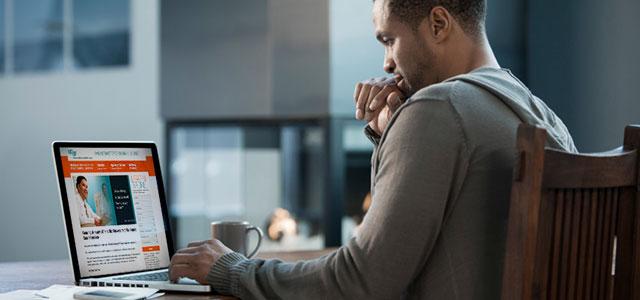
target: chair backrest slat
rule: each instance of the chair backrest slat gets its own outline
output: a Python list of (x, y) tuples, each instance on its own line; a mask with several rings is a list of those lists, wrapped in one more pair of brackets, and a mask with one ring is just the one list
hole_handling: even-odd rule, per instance
[[(537, 295), (542, 299), (549, 298), (545, 291), (558, 291), (557, 281), (548, 280), (552, 274), (557, 275), (559, 266), (560, 247), (553, 247), (560, 242), (549, 237), (549, 239), (542, 240), (537, 243), (537, 248), (536, 253), (555, 253), (555, 255), (542, 255), (535, 259), (538, 261), (539, 266), (535, 268), (533, 277), (536, 282), (533, 286), (534, 288), (533, 293)], [(562, 207), (558, 208), (551, 201), (541, 202), (540, 213), (548, 218), (540, 223), (540, 231), (552, 233), (550, 236), (559, 237), (561, 234), (553, 234), (554, 226), (556, 219), (562, 220)], [(555, 194), (558, 191), (548, 190), (545, 197), (551, 199), (557, 200), (560, 195)], [(559, 226), (556, 230), (560, 230)], [(554, 256), (557, 259), (553, 260)]]
[(574, 299), (576, 293), (578, 262), (579, 247), (580, 227), (581, 211), (582, 205), (580, 197), (581, 197), (581, 191), (572, 189), (568, 191), (570, 196), (569, 201), (573, 203), (573, 208), (571, 216), (571, 224), (570, 222), (571, 229), (570, 234), (567, 238), (571, 240), (570, 251), (570, 266), (568, 275), (568, 282), (567, 299)]
[(601, 267), (599, 271), (601, 278), (599, 283), (600, 287), (600, 295), (599, 299), (610, 299), (606, 297), (610, 294), (609, 288), (610, 286), (609, 282), (612, 280), (611, 271), (611, 265), (613, 258), (613, 239), (615, 227), (614, 225), (615, 215), (615, 194), (612, 188), (608, 188), (605, 193), (606, 197), (605, 205), (606, 207), (605, 211), (604, 232), (604, 238), (602, 246), (602, 260)]
[(554, 196), (555, 208), (555, 217), (552, 224), (553, 236), (553, 250), (551, 258), (552, 264), (550, 276), (550, 283), (551, 289), (548, 297), (552, 299), (560, 292), (558, 287), (560, 280), (559, 273), (560, 275), (561, 261), (560, 256), (562, 252), (562, 224), (565, 213), (564, 210), (566, 201), (563, 199), (561, 190), (555, 190), (547, 194)]
[(562, 240), (561, 249), (562, 256), (560, 259), (561, 266), (560, 273), (560, 291), (559, 297), (562, 298), (566, 297), (566, 292), (568, 288), (568, 284), (570, 255), (571, 220), (573, 213), (573, 206), (570, 197), (564, 189), (560, 193), (564, 196), (558, 200), (564, 202), (564, 212), (562, 222), (563, 223), (555, 225), (563, 229), (562, 230), (561, 242)]
[(598, 193), (597, 214), (596, 225), (596, 234), (595, 253), (593, 271), (592, 278), (593, 276), (593, 282), (591, 287), (593, 299), (600, 299), (600, 284), (601, 278), (600, 267), (602, 264), (602, 247), (604, 239), (603, 237), (604, 233), (603, 227), (605, 211), (605, 196), (602, 190), (599, 190)]
[(591, 210), (591, 200), (590, 202), (591, 189), (584, 189), (581, 194), (578, 200), (581, 206), (579, 240), (580, 242), (579, 247), (577, 267), (578, 267), (577, 276), (576, 299), (585, 299), (585, 285), (587, 274), (587, 244), (589, 231), (589, 218)]
[(630, 126), (626, 129), (624, 147), (611, 152), (592, 154), (575, 154), (544, 148), (545, 134), (543, 129), (524, 125), (519, 128), (517, 145), (520, 158), (514, 174), (503, 279), (502, 299), (640, 299), (640, 252), (640, 205), (640, 187), (638, 179), (640, 139), (640, 126)]
[(585, 274), (583, 275), (585, 278), (585, 282), (584, 299), (594, 299), (590, 289), (593, 285), (594, 279), (593, 277), (595, 260), (595, 254), (597, 227), (598, 206), (599, 202), (598, 199), (599, 193), (597, 189), (592, 189), (588, 198), (588, 206), (589, 208), (587, 216), (588, 216), (587, 245), (586, 253)]

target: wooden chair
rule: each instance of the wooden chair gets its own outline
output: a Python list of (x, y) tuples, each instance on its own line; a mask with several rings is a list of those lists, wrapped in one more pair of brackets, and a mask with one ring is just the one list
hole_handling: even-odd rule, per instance
[(519, 157), (514, 173), (508, 224), (506, 250), (503, 278), (502, 299), (640, 299), (640, 197), (639, 172), (640, 126), (627, 126), (625, 130), (624, 146), (609, 152), (591, 154), (574, 154), (545, 148), (546, 130), (522, 124), (518, 130), (517, 148)]

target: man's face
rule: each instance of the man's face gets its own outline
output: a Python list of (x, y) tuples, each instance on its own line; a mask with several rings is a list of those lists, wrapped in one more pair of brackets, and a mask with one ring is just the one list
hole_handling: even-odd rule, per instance
[(78, 192), (83, 200), (86, 200), (88, 196), (88, 185), (87, 181), (83, 179), (77, 186)]
[(428, 21), (425, 19), (422, 25), (416, 29), (412, 29), (409, 25), (402, 22), (392, 16), (387, 4), (385, 0), (378, 0), (374, 2), (373, 15), (373, 19), (377, 38), (383, 45), (385, 49), (384, 66), (385, 72), (395, 75), (399, 87), (404, 93), (408, 97), (412, 95), (419, 90), (429, 85), (437, 82), (437, 77), (435, 70), (436, 59), (433, 50), (429, 47), (428, 32), (428, 27), (424, 24)]

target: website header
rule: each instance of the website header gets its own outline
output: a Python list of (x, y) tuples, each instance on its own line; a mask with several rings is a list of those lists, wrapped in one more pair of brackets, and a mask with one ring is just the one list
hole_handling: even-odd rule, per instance
[(151, 156), (151, 150), (144, 148), (61, 148), (61, 156), (66, 156), (69, 161), (98, 160), (104, 161), (109, 160), (146, 160), (147, 156)]

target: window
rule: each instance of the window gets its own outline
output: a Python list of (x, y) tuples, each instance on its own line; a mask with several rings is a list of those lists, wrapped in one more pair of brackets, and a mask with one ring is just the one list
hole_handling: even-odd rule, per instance
[(14, 23), (13, 30), (14, 31), (13, 54), (14, 61), (13, 66), (16, 73), (22, 72), (58, 70), (63, 68), (63, 0), (13, 0), (14, 13), (13, 18)]
[(85, 68), (105, 66), (123, 66), (129, 64), (130, 36), (129, 32), (130, 22), (129, 0), (75, 0), (73, 4), (73, 60), (75, 68)]
[(23, 73), (44, 72), (119, 66), (126, 66), (130, 64), (130, 12), (131, 0), (0, 0), (0, 74), (5, 72), (18, 74)]

